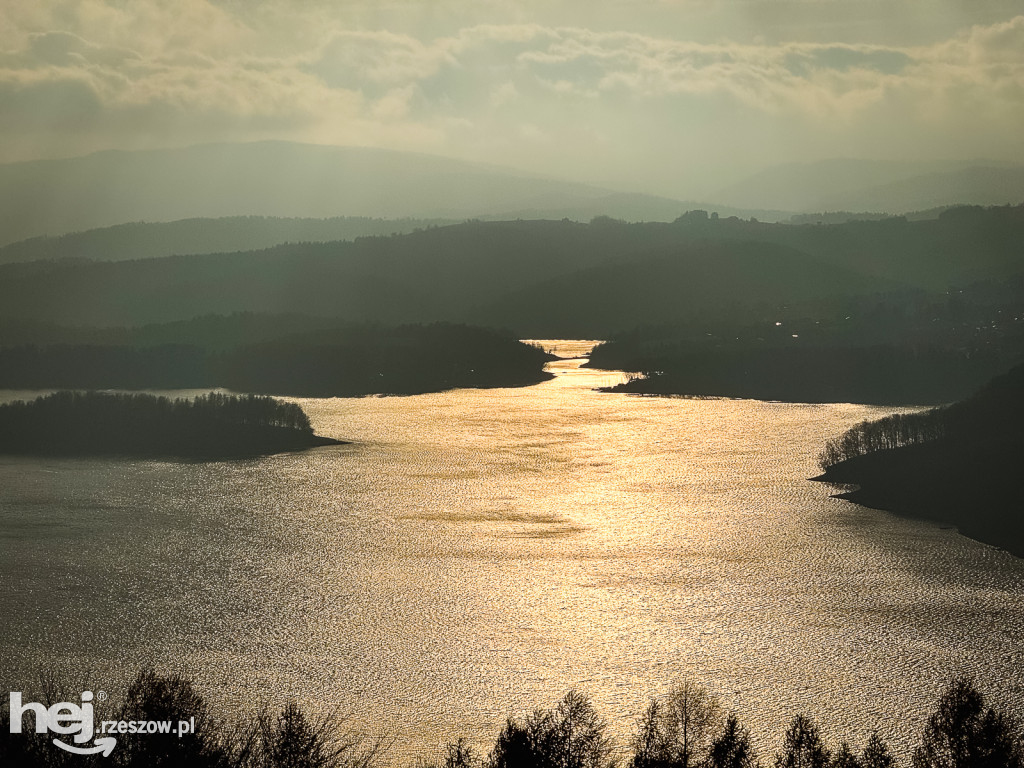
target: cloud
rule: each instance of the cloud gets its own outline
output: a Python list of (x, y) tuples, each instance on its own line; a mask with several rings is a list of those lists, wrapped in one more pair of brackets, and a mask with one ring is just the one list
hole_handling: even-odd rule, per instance
[[(1016, 135), (1024, 119), (1024, 15), (970, 27), (933, 43), (909, 45), (821, 41), (694, 40), (668, 34), (523, 22), (525, 4), (493, 0), (484, 10), (505, 22), (452, 25), (439, 35), (387, 28), (370, 4), (216, 3), (203, 0), (138, 0), (132, 3), (58, 0), (42, 4), (5, 4), (0, 13), (0, 123), (8, 159), (114, 146), (150, 146), (269, 137), (389, 146), (507, 162), (567, 175), (602, 173), (627, 175), (642, 167), (666, 176), (713, 161), (761, 165), (807, 155), (922, 152), (1021, 155)], [(455, 2), (419, 5), (416, 14), (477, 18)], [(668, 7), (663, 3), (635, 0), (615, 6), (637, 16)], [(688, 13), (710, 13), (725, 6), (710, 0), (685, 5)], [(817, 14), (827, 4), (807, 0)]]
[(444, 63), (453, 63), (449, 55), (442, 47), (424, 44), (412, 37), (385, 32), (347, 31), (335, 34), (309, 65), (309, 71), (319, 76), (327, 86), (379, 91), (398, 86), (404, 86), (435, 73)]
[[(951, 47), (964, 49), (971, 61), (1001, 62), (1006, 61), (1020, 63), (1024, 49), (1024, 16), (1018, 16), (1008, 21), (990, 26), (974, 26), (962, 41), (958, 39), (952, 43)], [(939, 49), (946, 50), (947, 46)]]

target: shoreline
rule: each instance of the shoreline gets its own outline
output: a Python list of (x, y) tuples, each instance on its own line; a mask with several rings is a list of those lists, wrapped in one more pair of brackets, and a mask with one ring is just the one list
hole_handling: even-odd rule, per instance
[(835, 498), (903, 517), (954, 527), (960, 535), (1007, 552), (1017, 558), (1024, 558), (1024, 515), (1019, 514), (1018, 489), (1014, 480), (1015, 455), (979, 447), (969, 453), (950, 450), (949, 446), (922, 445), (890, 450), (853, 458), (836, 464), (809, 480), (837, 486), (855, 486), (831, 495)]
[(15, 457), (50, 458), (125, 458), (143, 460), (171, 460), (218, 461), (246, 459), (289, 453), (296, 453), (317, 448), (350, 445), (355, 442), (317, 435), (310, 435), (306, 440), (287, 444), (256, 446), (251, 449), (242, 450), (212, 451), (197, 450), (193, 451), (169, 450), (103, 450), (75, 449), (63, 450), (60, 446), (46, 450), (17, 450), (0, 448), (0, 456)]

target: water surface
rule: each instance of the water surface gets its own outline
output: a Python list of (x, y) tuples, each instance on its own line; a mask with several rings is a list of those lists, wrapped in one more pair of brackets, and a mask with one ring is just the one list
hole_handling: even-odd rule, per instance
[[(622, 379), (622, 373), (580, 369), (580, 358), (553, 363), (557, 378), (530, 388), (456, 391), (415, 397), (300, 400), (319, 433), (356, 441), (351, 445), (243, 461), (205, 463), (0, 457), (0, 684), (28, 688), (41, 668), (58, 668), (114, 689), (144, 662), (190, 674), (221, 715), (295, 698), (315, 709), (349, 713), (351, 726), (392, 735), (394, 763), (410, 763), (413, 755), (434, 756), (444, 741), (464, 734), (486, 746), (508, 716), (553, 704), (570, 686), (585, 690), (624, 740), (646, 699), (685, 677), (706, 686), (750, 726), (764, 758), (777, 748), (788, 720), (799, 710), (817, 718), (831, 735), (861, 742), (875, 728), (905, 754), (943, 686), (954, 673), (971, 672), (1000, 703), (1019, 708), (1024, 688), (1024, 562), (934, 525), (901, 519), (829, 498), (829, 487), (808, 482), (823, 440), (884, 409), (850, 405), (796, 405), (752, 401), (638, 397), (592, 391)], [(586, 353), (587, 343), (557, 345), (561, 354)]]

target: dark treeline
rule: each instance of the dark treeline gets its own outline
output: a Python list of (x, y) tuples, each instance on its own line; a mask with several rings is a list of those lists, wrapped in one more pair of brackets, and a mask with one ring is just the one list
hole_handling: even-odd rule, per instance
[(936, 219), (947, 211), (956, 208), (962, 208), (969, 207), (962, 204), (955, 205), (944, 205), (898, 215), (880, 212), (852, 211), (824, 211), (816, 213), (810, 213), (794, 214), (787, 219), (785, 223), (798, 224), (830, 225), (861, 221), (879, 221), (897, 218), (904, 218), (909, 221), (919, 221)]
[(859, 485), (859, 489), (840, 495), (858, 503), (916, 517), (922, 517), (956, 525), (964, 535), (1003, 547), (1024, 557), (1024, 516), (1020, 511), (1018, 478), (1024, 455), (1024, 364), (991, 381), (968, 399), (943, 407), (914, 414), (900, 414), (861, 423), (826, 444), (819, 461), (825, 472), (816, 479), (827, 482)]
[(896, 414), (871, 421), (864, 421), (839, 436), (828, 441), (819, 458), (819, 465), (824, 470), (845, 460), (875, 452), (925, 443), (949, 437), (951, 422), (950, 408), (935, 408), (918, 413)]
[[(360, 396), (370, 394), (412, 394), (463, 387), (527, 386), (550, 378), (542, 369), (549, 357), (540, 350), (495, 331), (450, 324), (396, 327), (348, 326), (311, 318), (241, 315), (231, 318), (205, 317), (191, 322), (90, 334), (95, 343), (61, 343), (0, 346), (0, 388), (223, 388), (258, 393), (300, 396)], [(50, 339), (60, 338), (60, 332), (50, 328)], [(182, 339), (185, 343), (166, 343), (171, 339)]]
[[(479, 753), (463, 739), (448, 744), (443, 768), (685, 768), (759, 768), (766, 764), (779, 768), (898, 768), (899, 763), (877, 731), (857, 750), (845, 741), (830, 748), (815, 721), (803, 714), (796, 714), (783, 737), (781, 747), (769, 760), (763, 760), (752, 744), (750, 735), (735, 712), (725, 712), (717, 700), (701, 687), (684, 681), (663, 697), (652, 699), (636, 723), (626, 750), (620, 749), (586, 695), (571, 690), (553, 709), (538, 709), (521, 719), (509, 717), (488, 754)], [(912, 753), (911, 768), (1021, 768), (1024, 764), (1024, 731), (1016, 717), (987, 706), (984, 697), (968, 678), (956, 678), (942, 694), (937, 707), (924, 726), (920, 741)]]
[[(866, 768), (900, 768), (897, 760), (877, 731), (858, 749), (845, 742), (829, 747), (815, 721), (800, 713), (793, 718), (773, 758), (762, 760), (737, 714), (725, 712), (715, 699), (699, 686), (683, 682), (665, 696), (651, 701), (636, 723), (625, 750), (608, 731), (607, 725), (584, 694), (572, 690), (552, 709), (538, 709), (523, 718), (510, 717), (485, 755), (462, 739), (449, 743), (440, 765), (419, 761), (421, 768), (699, 768)], [(131, 682), (121, 703), (98, 704), (96, 721), (188, 721), (195, 717), (195, 732), (181, 737), (171, 734), (131, 734), (119, 736), (108, 757), (71, 755), (52, 745), (51, 734), (34, 734), (26, 715), (20, 735), (0, 728), (0, 764), (14, 768), (110, 765), (128, 768), (374, 768), (387, 764), (385, 740), (355, 733), (334, 717), (311, 718), (292, 702), (275, 714), (265, 710), (233, 723), (214, 716), (202, 696), (187, 679), (146, 669)], [(910, 768), (1021, 768), (1024, 764), (1024, 733), (1017, 718), (991, 707), (969, 679), (957, 678), (943, 692), (913, 752)], [(37, 696), (44, 704), (77, 700), (79, 693), (61, 690), (49, 678)], [(6, 701), (0, 703), (0, 719), (6, 721), (10, 713)]]
[(309, 419), (299, 405), (257, 395), (239, 396), (211, 393), (193, 398), (172, 399), (146, 394), (138, 394), (62, 391), (27, 402), (21, 401), (0, 405), (0, 453), (40, 455), (102, 455), (167, 456), (210, 458), (258, 455), (339, 443), (339, 441), (314, 435)]
[(979, 445), (1012, 442), (1024, 437), (1024, 364), (994, 379), (970, 397), (957, 403), (916, 413), (896, 414), (872, 421), (864, 421), (827, 443), (818, 460), (824, 470), (846, 460), (872, 453), (932, 442), (950, 441), (972, 448)]

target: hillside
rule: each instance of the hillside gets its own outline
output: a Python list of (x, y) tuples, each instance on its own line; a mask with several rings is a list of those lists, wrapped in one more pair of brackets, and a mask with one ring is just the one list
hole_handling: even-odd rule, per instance
[(475, 322), (514, 328), (531, 336), (590, 337), (607, 336), (627, 328), (698, 318), (717, 324), (728, 319), (757, 317), (780, 304), (871, 293), (892, 288), (893, 284), (818, 260), (794, 249), (770, 243), (744, 242), (693, 242), (646, 252), (631, 258), (617, 258), (514, 291), (474, 311), (471, 317)]
[[(568, 301), (578, 322), (603, 328), (636, 326), (640, 300), (645, 314), (691, 312), (723, 303), (736, 304), (736, 285), (744, 286), (741, 300), (761, 303), (887, 289), (892, 281), (857, 275), (855, 270), (817, 260), (791, 248), (768, 243), (728, 242), (702, 244), (700, 233), (684, 226), (527, 222), (474, 222), (395, 237), (365, 239), (349, 243), (286, 245), (263, 251), (114, 262), (63, 261), (13, 264), (0, 267), (0, 305), (7, 317), (74, 325), (117, 326), (185, 320), (199, 315), (241, 312), (300, 313), (357, 322), (402, 323), (447, 320), (512, 328), (518, 335), (538, 332), (547, 319), (558, 321), (558, 305)], [(644, 300), (643, 292), (656, 286), (657, 291)], [(599, 296), (599, 301), (586, 300), (584, 292)]]
[(926, 164), (904, 162), (866, 161), (858, 159), (837, 158), (812, 162), (790, 162), (772, 166), (719, 190), (714, 198), (734, 205), (760, 204), (771, 199), (778, 208), (794, 211), (835, 210), (824, 206), (825, 201), (866, 188), (907, 178), (935, 169)]
[(838, 298), (904, 289), (917, 289), (948, 302), (947, 290), (987, 280), (1004, 281), (1024, 272), (1024, 206), (995, 208), (954, 208), (934, 220), (909, 222), (901, 218), (821, 226), (770, 224), (691, 212), (670, 223), (628, 224), (605, 218), (585, 224), (568, 221), (469, 222), (396, 236), (365, 238), (350, 242), (292, 243), (263, 250), (106, 262), (71, 259), (0, 265), (0, 306), (5, 319), (87, 326), (132, 326), (188, 320), (199, 315), (244, 312), (311, 315), (348, 321), (391, 324), (451, 321), (508, 328), (521, 337), (557, 333), (605, 334), (649, 323), (673, 322), (700, 314), (722, 314), (727, 307), (748, 313), (735, 322), (764, 317), (764, 309), (816, 299), (836, 304)]
[(681, 218), (677, 232), (680, 238), (774, 243), (796, 249), (827, 262), (863, 273), (931, 290), (947, 290), (950, 286), (995, 277), (1005, 277), (1024, 270), (1024, 254), (1019, 247), (1019, 239), (1024, 232), (1024, 204), (984, 208), (977, 206), (955, 206), (929, 219), (911, 221), (903, 217), (824, 224), (774, 224), (733, 219), (697, 218), (692, 211)]
[(757, 312), (710, 314), (644, 325), (607, 336), (610, 341), (597, 347), (590, 356), (589, 366), (639, 372), (644, 375), (614, 388), (618, 391), (644, 394), (725, 396), (800, 402), (850, 402), (884, 404), (939, 404), (966, 397), (987, 381), (1024, 360), (1024, 274), (963, 284), (941, 292), (905, 288), (886, 292), (777, 304)]

